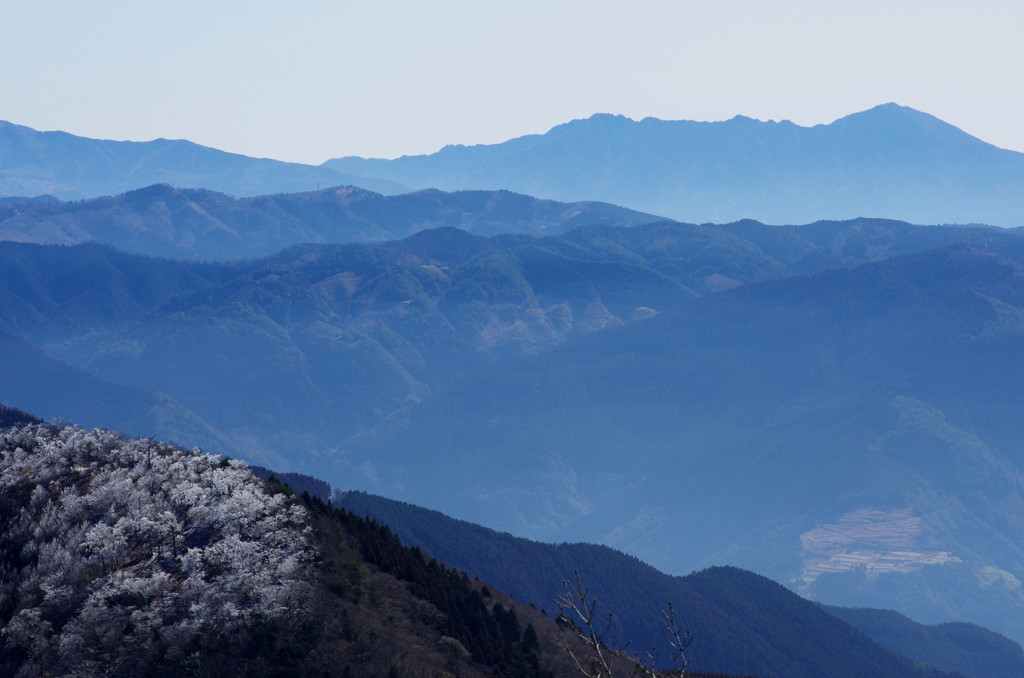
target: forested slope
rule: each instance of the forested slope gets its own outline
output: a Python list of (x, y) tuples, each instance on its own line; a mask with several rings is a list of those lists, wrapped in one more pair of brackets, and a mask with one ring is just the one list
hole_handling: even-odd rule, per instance
[(637, 559), (604, 546), (589, 544), (546, 544), (515, 537), (411, 505), (353, 491), (334, 495), (338, 505), (388, 524), (404, 540), (512, 593), (519, 599), (553, 611), (564, 581), (578, 572), (599, 606), (600, 615), (614, 614), (613, 636), (632, 641), (634, 649), (656, 648), (664, 661), (670, 656), (660, 614), (671, 602), (682, 627), (693, 634), (693, 642), (688, 651), (693, 669), (797, 678), (884, 676), (905, 678), (946, 675), (888, 651), (844, 622), (775, 583), (753, 573), (729, 567), (710, 568), (684, 577), (669, 577)]
[(570, 674), (554, 622), (535, 609), (519, 605), (510, 597), (399, 542), (388, 528), (252, 474), (245, 463), (105, 431), (53, 426), (11, 407), (0, 408), (0, 512), (0, 675), (22, 677), (287, 676), (419, 678), (425, 676), (556, 678)]
[(143, 439), (127, 439), (111, 432), (38, 424), (0, 431), (0, 511), (2, 515), (0, 596), (3, 648), (0, 659), (4, 675), (170, 675), (198, 662), (220, 666), (220, 672), (248, 670), (275, 657), (244, 657), (218, 646), (226, 637), (239, 640), (270, 629), (288, 641), (300, 630), (303, 604), (311, 592), (307, 581), (313, 557), (306, 511), (280, 494), (269, 494), (243, 463), (182, 450)]
[(969, 678), (1016, 678), (1024, 674), (1024, 650), (1016, 643), (983, 627), (961, 622), (922, 625), (892, 610), (827, 606), (829, 612), (849, 623), (876, 640), (885, 647), (917, 661), (928, 662), (963, 674)]

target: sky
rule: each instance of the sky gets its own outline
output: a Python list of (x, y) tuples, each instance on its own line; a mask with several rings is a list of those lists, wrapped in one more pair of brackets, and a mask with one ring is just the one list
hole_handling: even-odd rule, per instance
[(731, 0), (534, 1), (260, 0), (179, 0), (161, 3), (115, 0), (2, 0), (0, 119), (42, 130), (60, 130), (95, 138), (134, 140), (180, 138), (245, 155), (316, 164), (337, 156), (391, 157), (433, 152), (447, 144), (496, 143), (599, 112), (666, 119), (723, 120), (739, 114), (763, 120), (791, 120), (802, 125), (820, 124), (891, 101), (927, 112), (997, 146), (1024, 152), (1024, 89), (1018, 84), (1024, 64), (1024, 4), (1018, 0), (931, 1)]

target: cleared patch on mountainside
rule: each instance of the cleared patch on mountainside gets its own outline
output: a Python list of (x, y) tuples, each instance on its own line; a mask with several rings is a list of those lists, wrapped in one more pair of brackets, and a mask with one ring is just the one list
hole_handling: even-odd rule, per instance
[(847, 513), (833, 523), (819, 525), (800, 536), (803, 559), (799, 576), (794, 581), (798, 590), (804, 592), (824, 573), (856, 571), (878, 574), (886, 572), (909, 572), (928, 565), (936, 565), (958, 560), (948, 552), (923, 550), (919, 546), (922, 517), (913, 515), (909, 509), (878, 508), (861, 508)]

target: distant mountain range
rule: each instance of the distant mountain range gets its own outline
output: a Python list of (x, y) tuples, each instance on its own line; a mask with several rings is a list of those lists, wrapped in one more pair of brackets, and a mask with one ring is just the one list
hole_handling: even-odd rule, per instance
[(388, 160), (347, 157), (326, 161), (323, 166), (355, 175), (382, 177), (416, 188), (432, 187), (449, 190), (502, 188), (557, 200), (601, 200), (690, 222), (727, 222), (750, 217), (767, 223), (794, 224), (825, 218), (887, 217), (918, 223), (984, 223), (1008, 227), (1024, 225), (1024, 154), (996, 148), (932, 116), (897, 104), (887, 104), (825, 124), (807, 128), (788, 122), (763, 122), (740, 116), (721, 122), (669, 121), (650, 118), (636, 121), (620, 116), (602, 114), (562, 124), (544, 134), (530, 135), (491, 145), (447, 146), (436, 153)]
[(670, 121), (648, 118), (638, 121), (605, 113), (559, 125), (546, 133), (524, 136), (494, 145), (447, 146), (435, 153), (394, 159), (336, 158), (316, 166), (245, 157), (178, 140), (135, 142), (96, 140), (0, 122), (0, 196), (52, 196), (67, 200), (119, 194), (160, 183), (245, 196), (314, 191), (331, 186), (350, 185), (391, 196), (419, 189), (509, 191), (565, 202), (602, 201), (687, 222), (729, 222), (747, 218), (775, 224), (799, 224), (821, 219), (884, 217), (919, 223), (980, 223), (1009, 227), (1024, 226), (1024, 154), (996, 148), (930, 115), (895, 104), (886, 104), (822, 125), (803, 127), (787, 121), (766, 123), (741, 116), (722, 122)]
[(433, 229), (388, 244), (300, 245), (266, 258), (216, 263), (178, 262), (127, 254), (99, 245), (0, 244), (0, 331), (9, 333), (12, 359), (0, 382), (0, 402), (98, 426), (111, 416), (132, 433), (237, 450), (267, 467), (319, 476), (338, 487), (376, 491), (533, 538), (603, 542), (632, 553), (671, 573), (722, 563), (753, 569), (827, 602), (895, 608), (924, 621), (966, 619), (1024, 639), (1022, 468), (1019, 452), (1024, 292), (1024, 242), (1018, 231), (979, 227), (919, 227), (881, 219), (777, 227), (751, 222), (709, 227), (663, 222), (633, 227), (591, 226), (552, 236), (477, 236), (455, 228)]
[[(966, 619), (1024, 640), (1024, 466), (1018, 442), (1024, 437), (1024, 231), (983, 226), (912, 226), (906, 222), (863, 218), (773, 227), (752, 220), (700, 225), (665, 221), (603, 203), (560, 203), (503, 191), (422, 191), (392, 197), (335, 184), (329, 189), (247, 198), (161, 184), (70, 204), (47, 197), (0, 201), (2, 238), (64, 245), (0, 242), (0, 401), (38, 413), (236, 453), (275, 469), (317, 475), (339, 487), (380, 492), (535, 539), (605, 542), (675, 574), (721, 563), (750, 568), (825, 602), (896, 609), (926, 622)], [(358, 164), (368, 172), (409, 166), (436, 181), (518, 181), (532, 192), (549, 179), (571, 192), (631, 204), (686, 205), (765, 215), (782, 208), (827, 215), (921, 209), (912, 220), (1016, 223), (1021, 155), (993, 148), (921, 113), (885, 105), (816, 129), (739, 119), (722, 123), (635, 122), (603, 115), (499, 146), (447, 149), (433, 156)], [(49, 177), (143, 176), (125, 155), (161, 147), (45, 137), (18, 128), (0, 148), (52, 148), (2, 172), (4, 181), (33, 166)], [(193, 156), (226, 162), (220, 190), (233, 192), (261, 172), (242, 159), (181, 142), (164, 150), (183, 177)]]
[(329, 168), (247, 157), (206, 147), (184, 140), (159, 139), (145, 142), (114, 141), (85, 138), (58, 131), (44, 132), (0, 120), (0, 196), (35, 196), (45, 194), (68, 200), (118, 194), (158, 183), (165, 183), (184, 188), (203, 188), (239, 196), (306, 191), (342, 184), (355, 184), (371, 190), (387, 193), (406, 193), (408, 188), (390, 181), (350, 176)]
[(501, 191), (463, 191), (451, 194), (432, 189), (390, 197), (353, 187), (334, 187), (304, 193), (238, 198), (203, 189), (178, 189), (163, 183), (113, 196), (74, 202), (0, 202), (0, 240), (57, 244), (71, 244), (94, 241), (105, 242), (128, 251), (155, 256), (200, 259), (237, 259), (272, 254), (288, 246), (303, 243), (342, 243), (396, 240), (430, 228), (455, 227), (481, 235), (520, 233), (533, 235), (560, 234), (579, 226), (597, 224), (629, 226), (652, 222), (660, 218), (612, 205), (592, 202), (562, 203)]

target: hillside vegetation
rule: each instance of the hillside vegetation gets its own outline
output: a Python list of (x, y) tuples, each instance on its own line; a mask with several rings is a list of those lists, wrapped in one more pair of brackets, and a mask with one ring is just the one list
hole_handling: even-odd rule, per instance
[[(310, 594), (308, 579), (313, 555), (306, 512), (282, 494), (269, 494), (241, 462), (175, 449), (150, 440), (128, 439), (111, 432), (38, 424), (0, 431), (0, 511), (2, 515), (0, 593), (3, 650), (0, 656), (4, 675), (150, 675), (199, 666), (205, 659), (195, 651), (222, 643), (221, 634), (240, 637), (267, 630), (290, 637), (298, 631), (303, 603)], [(226, 666), (246, 670), (250, 663), (243, 657), (230, 657)]]
[(863, 608), (847, 608), (828, 606), (827, 611), (846, 621), (874, 639), (885, 647), (917, 661), (927, 662), (960, 673), (969, 678), (1011, 678), (1024, 674), (1024, 651), (1021, 646), (987, 629), (963, 622), (950, 622), (932, 625), (919, 624), (891, 610)]
[[(358, 492), (336, 493), (336, 504), (391, 526), (399, 537), (515, 595), (517, 599), (551, 610), (562, 581), (550, 573), (578, 571), (604, 614), (615, 615), (614, 635), (632, 641), (635, 648), (654, 648), (667, 665), (670, 652), (659, 615), (650, 613), (672, 602), (682, 626), (695, 638), (687, 653), (694, 669), (796, 677), (888, 676), (899, 677), (952, 675), (923, 666), (967, 650), (968, 644), (951, 637), (943, 651), (917, 651), (913, 661), (877, 645), (881, 638), (871, 639), (824, 610), (763, 577), (736, 568), (713, 567), (681, 577), (668, 576), (630, 556), (604, 546), (589, 544), (547, 544), (515, 537), (408, 504)], [(1004, 662), (1004, 672), (989, 675), (1011, 677), (1014, 654), (1005, 650), (989, 659)]]
[(21, 411), (0, 406), (2, 422), (13, 425), (0, 431), (0, 672), (12, 676), (337, 676), (553, 678), (570, 675), (554, 622), (541, 613), (401, 543), (388, 528), (254, 476), (242, 462), (104, 431), (47, 425)]

